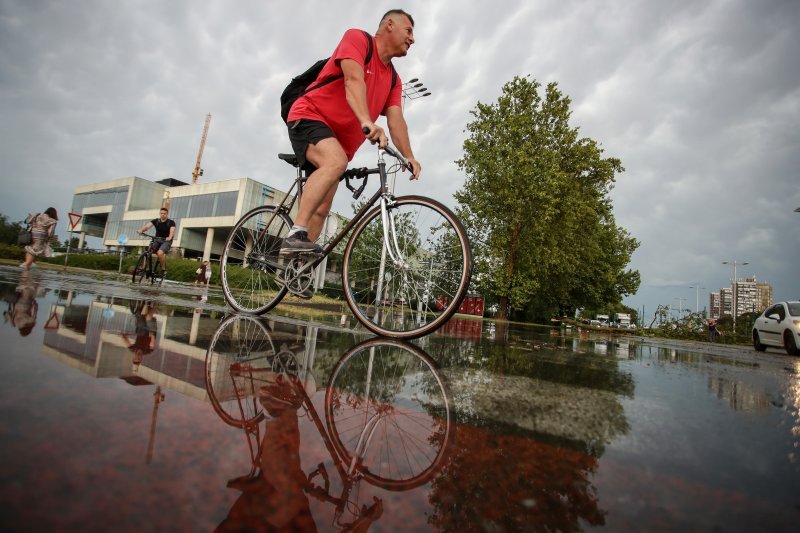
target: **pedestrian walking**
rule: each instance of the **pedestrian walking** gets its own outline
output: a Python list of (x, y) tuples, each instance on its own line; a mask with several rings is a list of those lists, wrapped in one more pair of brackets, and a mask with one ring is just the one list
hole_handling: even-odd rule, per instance
[(31, 225), (31, 243), (24, 248), (26, 253), (25, 260), (26, 261), (19, 266), (28, 271), (34, 263), (34, 259), (42, 256), (49, 257), (52, 255), (52, 250), (49, 244), (50, 240), (54, 234), (58, 218), (56, 208), (50, 207), (43, 212), (33, 215), (29, 214), (24, 223)]
[(717, 337), (719, 333), (717, 329), (717, 323), (716, 319), (709, 319), (707, 322), (708, 331), (709, 335), (709, 342), (715, 342)]

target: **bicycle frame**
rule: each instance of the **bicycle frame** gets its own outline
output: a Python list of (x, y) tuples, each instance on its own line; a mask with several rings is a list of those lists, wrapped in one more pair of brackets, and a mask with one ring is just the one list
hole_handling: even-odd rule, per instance
[[(380, 184), (378, 191), (366, 202), (345, 227), (334, 236), (323, 248), (320, 256), (304, 265), (298, 272), (299, 275), (320, 264), (374, 206), (376, 202), (380, 201), (384, 245), (384, 249), (395, 263), (405, 265), (397, 239), (393, 216), (390, 210), (394, 203), (394, 196), (387, 186), (387, 179), (386, 164), (384, 154), (388, 152), (402, 161), (406, 161), (400, 155), (388, 146), (384, 148), (379, 148), (379, 152), (377, 168), (367, 169), (364, 173), (363, 179), (367, 179), (369, 174), (379, 174)], [(267, 237), (268, 229), (277, 214), (282, 213), (289, 215), (297, 201), (302, 199), (302, 192), (303, 184), (307, 179), (302, 169), (298, 168), (295, 181), (282, 202), (276, 207), (276, 211), (272, 218), (267, 222), (263, 231), (257, 238), (257, 243)], [(341, 179), (345, 179), (348, 174), (344, 173)], [(296, 188), (297, 195), (291, 196)], [(287, 205), (288, 197), (292, 198)]]
[(158, 258), (155, 249), (156, 244), (160, 242), (160, 238), (143, 232), (142, 235), (147, 237), (150, 239), (150, 243), (145, 248), (145, 249), (139, 257), (143, 256), (146, 258), (145, 265), (145, 274), (152, 284), (155, 279), (155, 265)]
[[(329, 477), (323, 463), (307, 476), (308, 484), (307, 491), (320, 500), (332, 503), (336, 506), (335, 520), (338, 526), (346, 526), (350, 524), (338, 523), (348, 502), (351, 489), (362, 477), (357, 468), (365, 451), (368, 446), (380, 418), (380, 414), (375, 414), (365, 426), (360, 436), (358, 446), (349, 465), (345, 467), (342, 462), (342, 458), (336, 450), (324, 425), (312, 402), (301, 383), (295, 382), (289, 385), (301, 397), (301, 406), (304, 412), (312, 421), (317, 429), (342, 481), (342, 494), (338, 497), (331, 494)], [(254, 376), (258, 373), (274, 373), (272, 369), (254, 369), (247, 365), (231, 366), (230, 375), (242, 417), (244, 417), (243, 397), (251, 397), (251, 401), (258, 401), (252, 391), (241, 391), (236, 382), (236, 377), (245, 377), (248, 384), (260, 381), (267, 381)], [(262, 452), (260, 429), (260, 419), (250, 424), (243, 425), (252, 461), (250, 476), (256, 475)], [(312, 481), (318, 474), (324, 482), (324, 487), (316, 485)]]

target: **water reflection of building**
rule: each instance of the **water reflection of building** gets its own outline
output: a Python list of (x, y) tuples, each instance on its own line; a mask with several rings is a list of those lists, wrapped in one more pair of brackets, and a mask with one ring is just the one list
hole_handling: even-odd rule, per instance
[[(136, 365), (130, 339), (136, 327), (136, 315), (143, 302), (111, 302), (95, 300), (87, 301), (82, 296), (74, 299), (71, 293), (64, 302), (53, 304), (49, 314), (58, 327), (44, 330), (44, 351), (56, 360), (96, 378), (122, 378), (134, 384), (154, 384), (196, 399), (207, 400), (205, 364), (206, 353), (219, 321), (196, 309), (160, 307), (153, 317), (155, 339), (153, 351), (142, 356), (140, 363)], [(323, 383), (341, 352), (326, 346), (319, 350), (316, 343), (321, 332), (327, 331), (298, 319), (263, 320), (276, 347), (292, 352), (297, 362), (298, 372), (307, 383)]]
[(464, 339), (477, 340), (481, 339), (483, 325), (483, 321), (479, 319), (466, 318), (454, 316), (440, 329), (440, 332), (452, 337), (456, 337)]
[(175, 329), (184, 325), (180, 317), (173, 318), (162, 314), (155, 314), (155, 343), (153, 351), (145, 355), (139, 365), (134, 365), (134, 353), (130, 348), (130, 344), (122, 334), (134, 332), (136, 317), (127, 304), (107, 303), (93, 300), (87, 303), (67, 305), (55, 304), (51, 312), (60, 318), (60, 326), (56, 329), (46, 330), (44, 337), (45, 352), (59, 361), (94, 377), (139, 378), (131, 382), (154, 383), (198, 399), (205, 399), (205, 347), (181, 342), (172, 338)]
[(718, 398), (727, 402), (732, 409), (739, 411), (762, 411), (770, 408), (770, 400), (761, 387), (754, 387), (745, 382), (732, 379), (726, 374), (719, 372), (713, 372), (708, 377), (707, 385), (709, 390)]

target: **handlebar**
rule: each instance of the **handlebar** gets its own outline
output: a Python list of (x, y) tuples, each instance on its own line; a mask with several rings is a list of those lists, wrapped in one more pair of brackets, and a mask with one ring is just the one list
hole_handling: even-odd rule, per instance
[(144, 232), (137, 232), (139, 231), (135, 232), (140, 235), (151, 239), (152, 240), (163, 240), (163, 239), (154, 235)]
[[(396, 150), (387, 144), (383, 149), (392, 156), (399, 160), (405, 169), (413, 172), (413, 168), (407, 159)], [(363, 126), (362, 131), (365, 135), (369, 133), (369, 129)]]

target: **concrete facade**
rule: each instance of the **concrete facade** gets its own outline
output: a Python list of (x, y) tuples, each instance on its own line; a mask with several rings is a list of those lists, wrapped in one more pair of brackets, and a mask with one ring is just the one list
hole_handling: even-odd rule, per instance
[[(169, 216), (177, 223), (173, 248), (177, 255), (217, 260), (222, 252), (226, 238), (235, 223), (243, 214), (257, 206), (280, 203), (287, 194), (248, 178), (241, 178), (217, 182), (190, 185), (176, 180), (153, 182), (135, 176), (90, 184), (75, 189), (71, 212), (83, 215), (73, 231), (80, 234), (80, 247), (86, 236), (99, 237), (105, 249), (120, 248), (130, 249), (145, 246), (149, 241), (136, 233), (137, 229), (156, 218), (162, 205), (169, 208)], [(120, 237), (125, 242), (121, 246)]]

